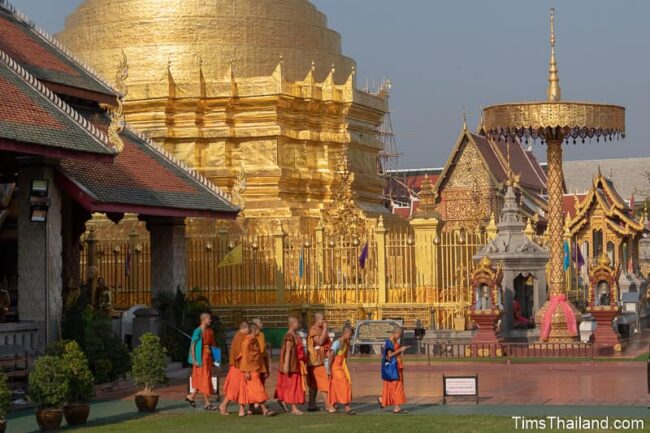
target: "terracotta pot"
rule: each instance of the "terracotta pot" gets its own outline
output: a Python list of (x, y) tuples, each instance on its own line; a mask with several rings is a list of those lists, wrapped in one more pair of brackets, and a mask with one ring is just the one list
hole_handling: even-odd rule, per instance
[(57, 430), (60, 428), (63, 418), (63, 411), (60, 409), (53, 409), (50, 408), (46, 409), (39, 409), (36, 413), (37, 422), (42, 432), (52, 431)]
[(6, 427), (7, 423), (5, 419), (0, 419), (0, 433), (5, 433), (6, 429)]
[(159, 399), (158, 394), (140, 393), (135, 395), (135, 402), (139, 412), (155, 412)]
[(85, 425), (89, 416), (90, 408), (89, 404), (81, 403), (76, 404), (68, 404), (64, 406), (63, 410), (64, 416), (66, 421), (69, 426), (74, 426)]

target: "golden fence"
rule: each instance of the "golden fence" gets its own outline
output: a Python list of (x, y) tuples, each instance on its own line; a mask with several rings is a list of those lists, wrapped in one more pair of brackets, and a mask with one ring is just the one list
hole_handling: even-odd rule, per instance
[[(472, 302), (470, 275), (474, 266), (473, 257), (486, 242), (485, 232), (443, 231), (432, 240), (418, 235), (417, 228), (371, 230), (365, 239), (348, 238), (330, 235), (320, 227), (310, 234), (282, 234), (239, 236), (223, 233), (213, 236), (187, 238), (187, 285), (194, 295), (206, 297), (228, 324), (263, 311), (270, 322), (282, 323), (288, 313), (308, 315), (317, 310), (326, 310), (336, 323), (348, 321), (352, 323), (361, 318), (402, 318), (409, 327), (419, 320), (425, 325), (443, 329), (464, 329)], [(96, 276), (102, 277), (111, 289), (113, 309), (126, 309), (133, 305), (151, 303), (150, 244), (132, 237), (129, 241), (94, 241), (95, 258)], [(234, 266), (218, 267), (227, 254), (240, 244), (243, 252), (242, 263)], [(82, 254), (82, 282), (87, 279), (88, 254)]]

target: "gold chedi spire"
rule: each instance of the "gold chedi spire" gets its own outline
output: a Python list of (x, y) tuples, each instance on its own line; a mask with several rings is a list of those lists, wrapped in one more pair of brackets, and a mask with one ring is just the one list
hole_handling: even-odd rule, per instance
[(548, 102), (556, 102), (561, 100), (561, 90), (559, 84), (559, 80), (557, 64), (555, 54), (555, 8), (550, 8), (550, 41), (551, 51), (548, 83), (547, 96)]

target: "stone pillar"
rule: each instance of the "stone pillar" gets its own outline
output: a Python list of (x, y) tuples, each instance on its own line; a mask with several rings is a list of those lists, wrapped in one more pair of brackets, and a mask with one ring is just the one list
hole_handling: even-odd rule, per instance
[(423, 287), (427, 290), (432, 290), (435, 286), (435, 248), (434, 241), (438, 235), (438, 230), (439, 222), (437, 218), (417, 218), (410, 221), (410, 224), (414, 231), (415, 241), (415, 263), (417, 274), (417, 287)]
[(276, 300), (277, 304), (283, 304), (285, 301), (285, 290), (284, 267), (284, 244), (285, 234), (283, 230), (281, 222), (278, 222), (276, 230), (273, 235), (274, 245), (275, 273), (275, 285), (277, 293)]
[(147, 228), (150, 233), (151, 257), (151, 280), (152, 300), (161, 293), (168, 293), (175, 294), (177, 289), (186, 290), (186, 276), (187, 278), (185, 225), (183, 218), (149, 218), (147, 222)]
[(377, 227), (375, 229), (377, 244), (377, 251), (378, 293), (377, 300), (378, 304), (384, 304), (388, 301), (387, 287), (386, 252), (386, 246), (387, 230), (384, 225), (383, 221), (383, 217), (380, 217)]
[[(37, 325), (39, 337), (38, 350), (44, 350), (50, 342), (57, 340), (60, 336), (59, 327), (62, 311), (62, 294), (63, 290), (62, 271), (62, 194), (54, 182), (54, 169), (40, 165), (19, 168), (16, 203), (18, 212), (18, 311), (20, 321), (32, 321)], [(46, 223), (33, 222), (30, 219), (30, 198), (31, 182), (35, 179), (49, 180), (49, 196), (50, 202)]]

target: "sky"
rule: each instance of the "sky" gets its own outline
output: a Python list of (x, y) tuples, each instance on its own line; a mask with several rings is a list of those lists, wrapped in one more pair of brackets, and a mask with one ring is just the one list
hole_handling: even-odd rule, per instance
[[(556, 7), (557, 56), (563, 100), (584, 100), (622, 105), (627, 109), (627, 137), (623, 142), (591, 143), (566, 146), (565, 159), (593, 159), (650, 156), (649, 143), (642, 130), (650, 116), (650, 29), (647, 23), (650, 12), (650, 1), (644, 0), (534, 0), (310, 0), (329, 17), (329, 26), (342, 34), (344, 53), (357, 61), (359, 85), (390, 79), (392, 83), (391, 104), (393, 126), (401, 155), (398, 168), (440, 167), (444, 165), (461, 130), (463, 113), (466, 112), (470, 128), (475, 128), (483, 106), (502, 102), (545, 99), (548, 71), (548, 13), (550, 7)], [(53, 33), (62, 29), (65, 17), (84, 0), (12, 0), (13, 4), (35, 20), (40, 26)], [(544, 150), (537, 145), (536, 152), (544, 162)]]

